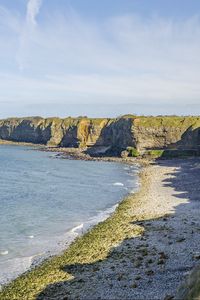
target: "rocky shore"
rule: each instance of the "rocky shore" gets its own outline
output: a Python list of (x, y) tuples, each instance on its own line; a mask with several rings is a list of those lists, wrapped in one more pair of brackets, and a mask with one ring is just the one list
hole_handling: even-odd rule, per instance
[(97, 161), (114, 162), (133, 163), (141, 162), (145, 160), (141, 158), (128, 157), (124, 158), (117, 156), (92, 156), (82, 149), (77, 148), (51, 147), (45, 146), (47, 147), (40, 147), (39, 150), (42, 151), (53, 153), (57, 153), (55, 154), (55, 158), (66, 159), (90, 161)]
[[(48, 261), (25, 275), (20, 277), (3, 290), (0, 296), (1, 300), (12, 299), (129, 299), (180, 299), (178, 289), (188, 277), (193, 268), (200, 263), (200, 221), (199, 217), (200, 207), (199, 187), (200, 183), (200, 159), (196, 159), (160, 161), (145, 167), (141, 174), (141, 189), (137, 194), (131, 195), (121, 203), (114, 214), (106, 221), (96, 226), (89, 232), (75, 241), (63, 254)], [(185, 285), (185, 295), (190, 287)], [(193, 295), (194, 300), (197, 295)]]
[(46, 152), (53, 153), (55, 154), (54, 158), (66, 159), (75, 160), (94, 161), (117, 162), (132, 163), (146, 161), (143, 159), (131, 157), (124, 158), (117, 156), (92, 156), (88, 154), (83, 150), (85, 149), (76, 148), (56, 147), (52, 147), (46, 146), (39, 144), (28, 143), (22, 142), (18, 142), (3, 140), (0, 139), (0, 145), (12, 145), (30, 147), (37, 151), (42, 151)]

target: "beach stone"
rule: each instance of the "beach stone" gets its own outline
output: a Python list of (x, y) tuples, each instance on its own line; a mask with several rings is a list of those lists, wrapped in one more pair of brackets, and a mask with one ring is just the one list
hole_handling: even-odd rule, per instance
[(198, 252), (193, 255), (193, 259), (198, 260), (200, 260), (200, 252)]
[(148, 270), (144, 273), (147, 273), (145, 274), (149, 276), (154, 275), (154, 271), (152, 270)]

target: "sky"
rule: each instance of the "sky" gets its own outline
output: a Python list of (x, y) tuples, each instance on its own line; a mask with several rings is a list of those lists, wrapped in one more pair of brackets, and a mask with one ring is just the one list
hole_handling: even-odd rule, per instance
[(86, 115), (90, 117), (114, 117), (128, 113), (142, 115), (158, 115), (162, 114), (195, 115), (200, 114), (200, 0), (192, 0), (85, 0), (0, 0), (0, 118), (16, 116), (58, 116), (62, 117)]

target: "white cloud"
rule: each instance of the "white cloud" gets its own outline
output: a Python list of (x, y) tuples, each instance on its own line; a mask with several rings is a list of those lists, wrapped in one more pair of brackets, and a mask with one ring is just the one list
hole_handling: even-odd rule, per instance
[(42, 5), (42, 0), (29, 0), (27, 6), (27, 12), (26, 17), (27, 23), (32, 25), (35, 26), (37, 25), (36, 18), (39, 13), (41, 5)]
[(40, 8), (42, 4), (42, 0), (29, 0), (27, 4), (26, 15), (26, 20), (22, 27), (19, 39), (19, 48), (17, 52), (17, 60), (20, 72), (21, 71), (28, 67), (28, 58), (31, 53), (31, 47), (32, 39), (34, 39), (35, 31), (37, 23), (36, 20), (37, 15), (39, 14)]
[[(42, 23), (37, 24), (36, 19), (40, 11), (41, 1), (30, 0), (27, 5), (27, 12), (25, 20), (20, 19), (21, 29), (15, 32), (13, 25), (9, 27), (19, 39), (19, 47), (17, 58), (21, 73), (15, 72), (0, 73), (0, 99), (11, 99), (15, 98), (22, 101), (33, 103), (41, 101), (48, 103), (54, 101), (76, 101), (84, 103), (84, 101), (94, 102), (100, 99), (101, 102), (118, 103), (128, 102), (148, 104), (155, 103), (164, 105), (167, 101), (171, 105), (178, 104), (200, 103), (200, 89), (199, 85), (200, 77), (200, 20), (198, 16), (192, 16), (188, 19), (182, 20), (174, 20), (155, 17), (145, 19), (134, 15), (111, 17), (101, 23), (83, 19), (76, 14), (73, 10), (56, 13), (51, 11), (43, 19)], [(8, 14), (4, 21), (3, 27), (7, 23), (13, 24), (17, 21)], [(8, 45), (13, 43), (13, 36), (4, 36)], [(0, 59), (4, 50), (0, 49)], [(4, 39), (0, 35), (0, 42)]]

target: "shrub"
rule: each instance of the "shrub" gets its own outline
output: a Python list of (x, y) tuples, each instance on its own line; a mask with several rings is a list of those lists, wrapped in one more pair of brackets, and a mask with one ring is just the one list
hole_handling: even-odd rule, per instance
[(193, 156), (199, 156), (199, 154), (197, 150), (187, 149), (189, 150), (170, 149), (166, 149), (164, 150), (149, 150), (145, 153), (146, 155), (151, 157), (152, 158), (161, 158), (159, 157), (168, 158), (181, 158)]
[(151, 150), (147, 151), (147, 154), (153, 158), (158, 158), (163, 156), (164, 152), (164, 150)]
[(127, 151), (129, 152), (129, 156), (134, 157), (138, 157), (140, 154), (136, 148), (132, 147), (127, 147)]

